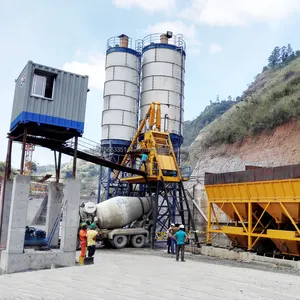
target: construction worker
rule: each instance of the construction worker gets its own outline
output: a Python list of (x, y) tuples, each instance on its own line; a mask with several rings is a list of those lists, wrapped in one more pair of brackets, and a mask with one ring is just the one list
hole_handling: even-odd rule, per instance
[(86, 223), (82, 223), (80, 226), (79, 236), (81, 251), (79, 258), (79, 262), (82, 266), (84, 264), (84, 260), (86, 256), (87, 238), (87, 227)]
[(87, 239), (88, 257), (90, 258), (94, 256), (96, 248), (96, 241), (98, 234), (98, 232), (96, 230), (97, 227), (95, 223), (92, 223), (90, 226), (90, 230), (88, 230), (87, 235)]
[(171, 248), (173, 236), (175, 232), (174, 231), (175, 225), (173, 222), (169, 228), (168, 227), (167, 234), (168, 235), (167, 242), (167, 253), (170, 254), (171, 252), (171, 250), (170, 252)]
[(176, 261), (179, 261), (179, 252), (181, 252), (181, 261), (185, 262), (184, 257), (185, 243), (187, 235), (184, 230), (184, 226), (182, 225), (179, 226), (179, 231), (176, 232), (174, 236), (174, 238), (176, 241)]
[(148, 155), (144, 153), (141, 155), (141, 161), (142, 161), (141, 165), (141, 169), (144, 164), (145, 171), (146, 173), (146, 164), (148, 157)]

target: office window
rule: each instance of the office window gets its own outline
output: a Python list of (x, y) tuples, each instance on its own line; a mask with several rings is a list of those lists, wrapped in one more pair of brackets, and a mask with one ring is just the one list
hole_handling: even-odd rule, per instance
[(56, 75), (54, 74), (44, 72), (37, 70), (35, 70), (33, 78), (32, 89), (32, 95), (41, 97), (49, 99), (53, 98), (55, 83), (55, 79)]

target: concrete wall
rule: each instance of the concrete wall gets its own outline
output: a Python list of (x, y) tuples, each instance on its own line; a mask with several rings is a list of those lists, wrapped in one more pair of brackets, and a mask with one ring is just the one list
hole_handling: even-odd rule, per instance
[(65, 252), (73, 253), (74, 257), (74, 263), (75, 261), (75, 257), (77, 242), (77, 237), (79, 221), (80, 221), (79, 216), (80, 195), (80, 191), (81, 185), (80, 180), (76, 179), (69, 179), (65, 185), (64, 197), (63, 201), (65, 204), (63, 214), (62, 224), (61, 231), (61, 240), (60, 249)]
[[(49, 237), (53, 230), (53, 237), (50, 246), (58, 246), (59, 235), (60, 221), (61, 210), (62, 206), (63, 194), (63, 185), (59, 183), (51, 182), (48, 186), (48, 201), (47, 206), (46, 227), (47, 236)], [(58, 220), (58, 224), (56, 224), (57, 222)]]
[(10, 254), (5, 251), (3, 251), (1, 255), (0, 266), (0, 274), (3, 273), (8, 274), (30, 270), (38, 270), (51, 268), (53, 264), (57, 267), (70, 267), (75, 265), (75, 261), (73, 256), (58, 249), (54, 250), (48, 251), (43, 251), (25, 250), (25, 253), (21, 254)]
[[(61, 246), (59, 250), (43, 251), (35, 251), (28, 249), (24, 249), (25, 227), (26, 227), (29, 189), (30, 183), (30, 176), (17, 175), (14, 179), (12, 193), (12, 198), (8, 230), (7, 246), (5, 250), (1, 252), (0, 269), (0, 273), (11, 273), (28, 270), (50, 268), (53, 264), (57, 266), (74, 266), (76, 262), (76, 255), (77, 233), (79, 221), (80, 184), (80, 180), (71, 179), (66, 182), (65, 189), (65, 193), (63, 201), (64, 205), (62, 227)], [(49, 190), (52, 190), (50, 207), (58, 209), (61, 205), (60, 203), (62, 196), (60, 192), (63, 186), (54, 184)], [(53, 221), (55, 213), (52, 213)]]
[(28, 204), (27, 219), (27, 224), (28, 226), (35, 225), (47, 201), (47, 197), (39, 198), (34, 198), (30, 197), (29, 200)]
[[(13, 186), (13, 182), (9, 180), (7, 180), (5, 184), (5, 191), (3, 190), (4, 182), (2, 182), (1, 195), (1, 199), (3, 199), (3, 217), (1, 229), (0, 244), (0, 248), (5, 248), (6, 246), (8, 233), (8, 229), (10, 212), (12, 195)], [(5, 195), (2, 195), (4, 191)]]

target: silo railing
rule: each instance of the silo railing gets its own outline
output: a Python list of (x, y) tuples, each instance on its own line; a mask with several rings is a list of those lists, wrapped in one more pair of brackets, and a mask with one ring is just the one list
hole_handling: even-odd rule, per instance
[[(161, 40), (162, 33), (155, 33), (154, 34), (150, 34), (145, 37), (144, 38), (142, 42), (142, 47), (144, 48), (152, 44), (158, 44), (162, 43)], [(176, 46), (176, 47), (180, 48), (185, 51), (186, 49), (186, 44), (184, 40), (183, 41), (183, 36), (180, 34), (176, 34), (178, 35), (173, 35), (172, 37), (167, 39), (167, 44)]]

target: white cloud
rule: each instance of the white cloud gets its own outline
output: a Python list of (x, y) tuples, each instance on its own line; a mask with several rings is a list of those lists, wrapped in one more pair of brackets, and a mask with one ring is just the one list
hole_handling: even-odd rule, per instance
[(300, 0), (191, 0), (191, 5), (183, 10), (180, 16), (193, 21), (206, 24), (213, 26), (244, 26), (256, 22), (260, 22), (271, 23), (277, 21), (281, 21), (293, 13), (300, 11)]
[(113, 4), (117, 7), (120, 8), (124, 8), (128, 9), (133, 7), (135, 6), (140, 8), (149, 12), (162, 11), (170, 11), (171, 9), (175, 9), (176, 5), (176, 0), (112, 0)]
[(222, 52), (222, 46), (218, 44), (214, 43), (213, 43), (209, 45), (209, 54), (214, 54)]
[(175, 34), (182, 34), (187, 43), (187, 50), (195, 54), (199, 54), (199, 48), (201, 44), (197, 39), (197, 33), (196, 28), (194, 24), (190, 25), (187, 25), (180, 21), (165, 21), (167, 22), (162, 22), (149, 26), (146, 30), (146, 32), (150, 34), (153, 33), (162, 33), (167, 31), (171, 31)]
[(82, 51), (78, 50), (74, 56), (87, 57), (81, 61), (73, 60), (75, 61), (64, 63), (63, 70), (75, 73), (82, 75), (89, 75), (89, 88), (94, 89), (103, 90), (104, 83), (105, 77), (105, 55), (101, 53), (92, 53), (84, 55)]

